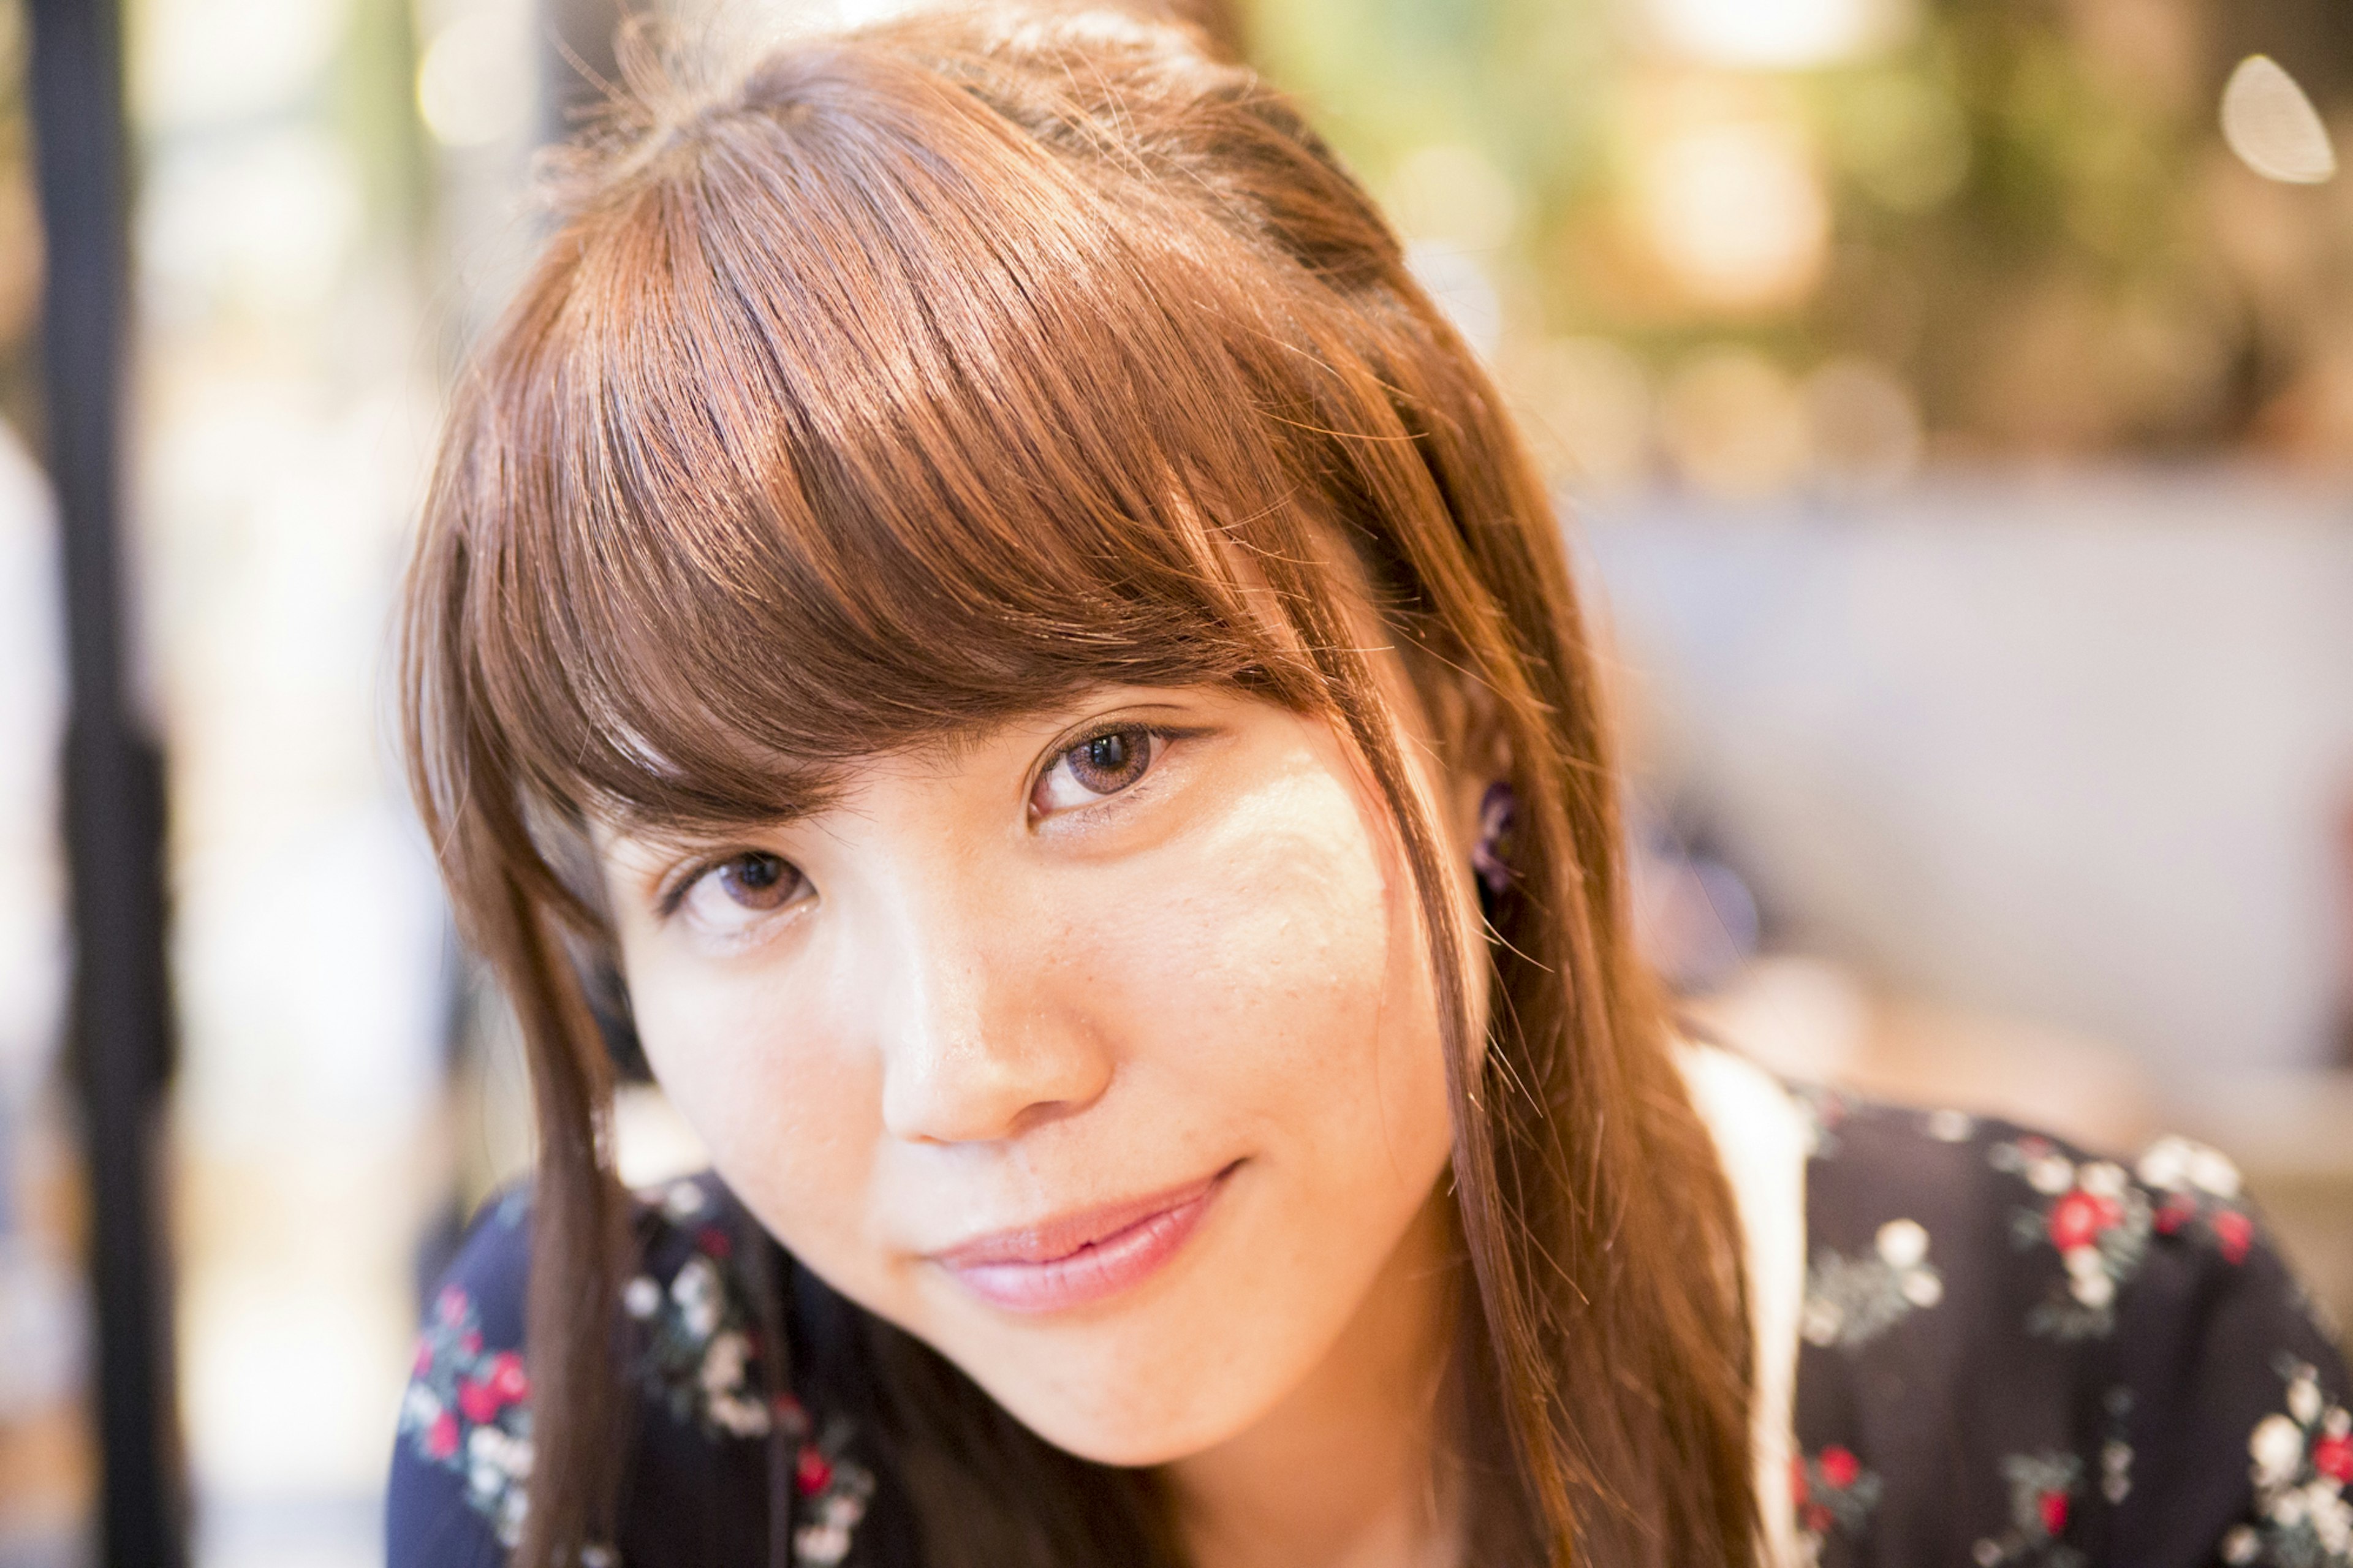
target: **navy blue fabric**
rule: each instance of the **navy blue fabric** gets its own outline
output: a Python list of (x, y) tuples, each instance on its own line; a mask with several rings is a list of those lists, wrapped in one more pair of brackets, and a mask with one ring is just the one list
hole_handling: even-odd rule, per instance
[[(2170, 1140), (2127, 1166), (2000, 1122), (1878, 1106), (1820, 1093), (1804, 1095), (1817, 1144), (1808, 1170), (1808, 1289), (1795, 1411), (1799, 1453), (1789, 1479), (1804, 1547), (1825, 1568), (1901, 1565), (2353, 1568), (2341, 1524), (2353, 1517), (2353, 1395), (2332, 1331), (2259, 1231), (2226, 1161)], [(708, 1176), (649, 1197), (640, 1223), (647, 1273), (633, 1286), (638, 1402), (617, 1558), (627, 1568), (767, 1568), (767, 1438), (744, 1431), (757, 1413), (729, 1402), (730, 1332), (744, 1331), (743, 1276), (725, 1191)], [(459, 1253), (432, 1314), (392, 1468), (388, 1568), (463, 1568), (503, 1561), (497, 1521), (519, 1503), (498, 1464), (523, 1414), (501, 1400), (501, 1354), (521, 1349), (528, 1245), (523, 1204), (493, 1204)], [(854, 1383), (797, 1379), (802, 1520), (853, 1521), (846, 1529), (802, 1528), (795, 1564), (919, 1565), (917, 1536), (880, 1457), (860, 1446)], [(858, 1363), (859, 1313), (797, 1269), (789, 1335), (795, 1369)]]

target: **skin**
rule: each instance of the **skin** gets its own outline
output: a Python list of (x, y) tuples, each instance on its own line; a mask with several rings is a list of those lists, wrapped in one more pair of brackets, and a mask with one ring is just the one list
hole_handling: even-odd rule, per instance
[[(1396, 829), (1355, 754), (1330, 725), (1229, 690), (1111, 689), (961, 743), (861, 763), (824, 813), (717, 842), (682, 845), (602, 831), (597, 840), (638, 1030), (657, 1075), (736, 1193), (786, 1246), (840, 1292), (933, 1345), (1046, 1439), (1097, 1462), (1166, 1468), (1196, 1560), (1205, 1564), (1421, 1565), (1457, 1556), (1438, 1430), (1451, 1311), (1449, 1117), (1430, 966)], [(1018, 1314), (977, 1298), (934, 1255), (971, 1237), (1183, 1186), (1231, 1168), (1196, 1230), (1168, 1264), (1128, 1291), (1073, 1310)], [(1432, 725), (1392, 653), (1377, 656), (1419, 784), (1462, 872), (1449, 894), (1478, 930), (1468, 858), (1487, 769), (1448, 770), (1465, 727)], [(1128, 769), (1113, 777), (1083, 743), (1109, 729), (1126, 736)]]

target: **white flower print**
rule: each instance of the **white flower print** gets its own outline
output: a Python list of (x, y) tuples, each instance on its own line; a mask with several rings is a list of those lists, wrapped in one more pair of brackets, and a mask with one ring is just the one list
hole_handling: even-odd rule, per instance
[(1915, 1268), (1925, 1258), (1928, 1245), (1927, 1232), (1917, 1222), (1908, 1219), (1897, 1219), (1882, 1226), (1875, 1236), (1875, 1248), (1882, 1259), (1894, 1268), (1900, 1270)]
[(2138, 1272), (2154, 1224), (2149, 1199), (2114, 1162), (2074, 1162), (2047, 1139), (2030, 1135), (1994, 1146), (1988, 1156), (1995, 1168), (2017, 1174), (2042, 1202), (2016, 1210), (2012, 1221), (2013, 1243), (2021, 1248), (2048, 1245), (2056, 1250), (2063, 1269), (2061, 1288), (2029, 1313), (2029, 1331), (2067, 1341), (2106, 1335), (2115, 1323), (2114, 1308), (2120, 1287)]
[(1976, 1128), (1975, 1119), (1966, 1113), (1952, 1110), (1939, 1110), (1928, 1113), (1925, 1121), (1925, 1130), (1930, 1137), (1939, 1142), (1956, 1143), (1966, 1142)]
[(1800, 1327), (1805, 1340), (1816, 1345), (1853, 1350), (1878, 1337), (1915, 1310), (1934, 1307), (1943, 1299), (1944, 1286), (1940, 1273), (1926, 1260), (1930, 1243), (1926, 1229), (1912, 1219), (1899, 1217), (1880, 1226), (1870, 1255), (1846, 1258), (1826, 1249), (1819, 1255), (1810, 1273)]
[(2253, 1478), (2258, 1487), (2275, 1488), (2284, 1485), (2300, 1469), (2304, 1456), (2304, 1434), (2298, 1424), (2284, 1415), (2267, 1415), (2250, 1436), (2249, 1449), (2253, 1460)]
[(502, 1544), (512, 1546), (519, 1539), (533, 1456), (528, 1379), (520, 1354), (486, 1346), (477, 1305), (464, 1289), (453, 1285), (441, 1291), (418, 1343), (411, 1381), (401, 1401), (400, 1428), (418, 1460), (459, 1474), (468, 1503), (489, 1521)]
[[(2353, 1568), (2353, 1503), (2344, 1495), (2353, 1478), (2353, 1415), (2329, 1400), (2319, 1385), (2316, 1368), (2285, 1356), (2278, 1364), (2286, 1411), (2265, 1415), (2252, 1430), (2247, 1443), (2258, 1521), (2244, 1542), (2236, 1531), (2226, 1543), (2226, 1562), (2268, 1561), (2290, 1568)], [(2233, 1546), (2246, 1548), (2243, 1557), (2229, 1554)]]
[(2096, 1197), (2114, 1199), (2122, 1198), (2128, 1179), (2124, 1170), (2113, 1162), (2098, 1161), (2084, 1163), (2076, 1173), (2076, 1183), (2086, 1192)]
[(2131, 1490), (2130, 1470), (2134, 1450), (2123, 1441), (2111, 1439), (2101, 1448), (2102, 1494), (2111, 1504), (2122, 1502)]
[[(680, 1421), (694, 1423), (713, 1438), (796, 1443), (794, 1562), (796, 1568), (833, 1568), (846, 1560), (875, 1489), (873, 1476), (848, 1456), (854, 1429), (838, 1417), (816, 1441), (807, 1412), (786, 1393), (771, 1401), (761, 1381), (760, 1343), (728, 1261), (736, 1245), (724, 1227), (707, 1222), (685, 1234), (692, 1249), (664, 1291), (651, 1276), (640, 1276), (624, 1291), (624, 1305), (643, 1328), (638, 1375), (646, 1392)], [(658, 1208), (670, 1219), (704, 1215), (713, 1206), (696, 1183), (678, 1184), (663, 1192)]]
[(875, 1486), (871, 1474), (842, 1455), (849, 1431), (847, 1423), (836, 1422), (821, 1442), (804, 1442), (796, 1467), (796, 1490), (801, 1500), (793, 1540), (796, 1568), (832, 1568), (847, 1556), (853, 1531), (870, 1507)]
[(708, 1340), (718, 1329), (720, 1317), (718, 1271), (709, 1259), (699, 1255), (683, 1266), (672, 1281), (670, 1293), (686, 1333), (697, 1341)]
[[(735, 1300), (721, 1265), (709, 1252), (698, 1249), (676, 1273), (666, 1298), (657, 1289), (656, 1301), (669, 1304), (649, 1316), (640, 1374), (649, 1392), (664, 1403), (677, 1420), (697, 1422), (709, 1433), (739, 1438), (758, 1438), (769, 1433), (775, 1415), (755, 1375), (754, 1351), (741, 1304)], [(697, 1237), (700, 1246), (716, 1247), (727, 1245), (723, 1235), (712, 1231)]]
[(2072, 1163), (2063, 1157), (2055, 1154), (2046, 1154), (2030, 1161), (2026, 1168), (2027, 1181), (2038, 1192), (2050, 1196), (2067, 1192), (2074, 1183), (2074, 1171)]

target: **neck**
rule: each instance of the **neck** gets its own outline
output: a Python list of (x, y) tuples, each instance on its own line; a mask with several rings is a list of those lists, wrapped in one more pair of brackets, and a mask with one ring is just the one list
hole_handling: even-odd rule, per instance
[(1166, 1469), (1183, 1535), (1197, 1568), (1447, 1568), (1460, 1558), (1453, 1482), (1446, 1461), (1447, 1368), (1454, 1342), (1451, 1208), (1441, 1192), (1433, 1192), (1328, 1357), (1303, 1384), (1258, 1424), (1223, 1445), (1171, 1465)]

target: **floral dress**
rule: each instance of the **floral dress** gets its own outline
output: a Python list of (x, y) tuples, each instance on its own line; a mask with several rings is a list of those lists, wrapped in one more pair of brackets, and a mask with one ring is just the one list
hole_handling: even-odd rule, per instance
[[(1799, 1327), (1788, 1557), (1817, 1568), (2353, 1568), (2353, 1389), (2318, 1310), (2265, 1243), (2226, 1158), (2179, 1138), (2161, 1141), (2131, 1163), (2102, 1159), (2002, 1122), (1866, 1104), (1835, 1093), (1799, 1093), (1810, 1145), (1805, 1173), (1806, 1278)], [(592, 1550), (583, 1568), (770, 1568), (774, 1444), (787, 1446), (793, 1568), (917, 1568), (923, 1558), (911, 1518), (848, 1412), (866, 1405), (841, 1347), (856, 1342), (857, 1311), (789, 1261), (792, 1390), (766, 1393), (744, 1254), (773, 1246), (706, 1176), (642, 1196), (638, 1220), (645, 1266), (623, 1296), (638, 1401), (617, 1542)], [(471, 1568), (501, 1563), (520, 1531), (532, 1454), (529, 1390), (521, 1352), (526, 1205), (512, 1195), (490, 1205), (430, 1307), (400, 1417), (389, 1495), (389, 1568)]]

